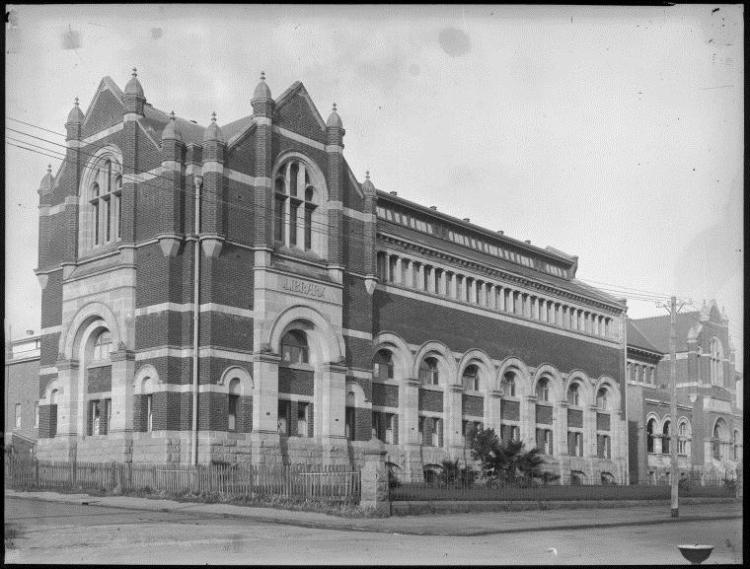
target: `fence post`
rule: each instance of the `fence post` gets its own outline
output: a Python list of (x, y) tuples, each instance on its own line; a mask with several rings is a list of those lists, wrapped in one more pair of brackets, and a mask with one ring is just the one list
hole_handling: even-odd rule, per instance
[(39, 487), (39, 462), (37, 458), (34, 458), (35, 479), (35, 487)]
[(360, 506), (364, 508), (373, 508), (376, 512), (390, 516), (391, 512), (387, 471), (385, 463), (386, 453), (383, 442), (373, 438), (364, 450), (364, 464), (361, 471), (361, 493)]

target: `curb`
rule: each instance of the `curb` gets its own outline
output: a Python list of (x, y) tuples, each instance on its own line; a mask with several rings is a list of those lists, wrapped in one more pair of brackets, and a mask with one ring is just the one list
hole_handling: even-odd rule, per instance
[[(676, 518), (641, 518), (634, 520), (608, 522), (604, 520), (593, 523), (589, 521), (578, 523), (564, 523), (556, 524), (552, 522), (542, 525), (456, 531), (456, 528), (411, 530), (398, 527), (387, 527), (387, 518), (370, 518), (373, 522), (367, 522), (368, 518), (331, 518), (326, 514), (309, 512), (329, 519), (311, 520), (288, 519), (260, 514), (256, 515), (250, 512), (207, 512), (196, 509), (186, 511), (172, 505), (162, 508), (146, 508), (142, 506), (112, 505), (99, 502), (96, 496), (90, 496), (91, 500), (85, 500), (80, 496), (76, 499), (52, 499), (42, 496), (25, 496), (21, 493), (10, 494), (6, 492), (6, 496), (21, 499), (77, 505), (88, 501), (87, 505), (132, 511), (139, 511), (191, 515), (199, 515), (205, 518), (251, 520), (255, 522), (337, 531), (367, 532), (422, 536), (446, 536), (465, 537), (530, 532), (576, 529), (611, 528), (639, 525), (652, 525), (672, 523), (742, 519), (743, 514), (693, 515)], [(186, 506), (201, 506), (203, 503), (185, 502)], [(650, 506), (663, 505), (661, 501), (656, 504), (640, 504)], [(625, 509), (632, 504), (620, 505)]]

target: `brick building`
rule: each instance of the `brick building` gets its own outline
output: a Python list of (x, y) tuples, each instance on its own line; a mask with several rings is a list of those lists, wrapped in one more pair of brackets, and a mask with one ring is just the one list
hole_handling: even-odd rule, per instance
[(543, 249), (408, 201), (356, 179), (343, 156), (345, 130), (335, 107), (325, 122), (299, 81), (274, 99), (263, 77), (254, 91), (247, 116), (219, 127), (215, 115), (207, 127), (163, 112), (148, 103), (135, 72), (123, 91), (109, 78), (103, 79), (85, 115), (76, 102), (67, 119), (67, 155), (58, 173), (45, 175), (40, 188), (40, 243), (38, 273), (42, 288), (39, 457), (158, 462), (224, 461), (357, 463), (368, 440), (381, 439), (401, 479), (421, 479), (425, 467), (447, 457), (466, 457), (465, 433), (477, 424), (493, 427), (501, 434), (544, 449), (562, 480), (627, 480), (624, 303), (576, 280), (577, 258), (548, 247)]
[(39, 389), (39, 380), (40, 336), (33, 335), (25, 338), (7, 342), (5, 347), (4, 410), (5, 415), (4, 438), (4, 443), (24, 446), (33, 446), (33, 442), (37, 439), (39, 415), (38, 399)]
[(699, 310), (678, 314), (676, 324), (677, 420), (671, 417), (670, 357), (669, 352), (670, 319), (667, 315), (628, 321), (627, 336), (627, 384), (630, 481), (635, 484), (668, 480), (671, 467), (670, 445), (677, 444), (679, 472), (699, 476), (734, 478), (741, 467), (743, 442), (741, 374), (735, 370), (733, 349), (728, 332), (728, 319), (718, 308), (714, 300)]

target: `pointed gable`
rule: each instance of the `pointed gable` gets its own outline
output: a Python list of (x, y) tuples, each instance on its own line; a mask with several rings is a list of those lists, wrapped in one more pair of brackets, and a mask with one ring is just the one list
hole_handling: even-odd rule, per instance
[(276, 103), (274, 115), (274, 124), (278, 126), (325, 144), (326, 138), (325, 122), (312, 101), (303, 84), (297, 81), (279, 97)]
[(124, 107), (122, 101), (122, 92), (109, 76), (103, 78), (90, 105), (86, 112), (83, 127), (83, 138), (89, 136), (121, 122), (123, 117)]

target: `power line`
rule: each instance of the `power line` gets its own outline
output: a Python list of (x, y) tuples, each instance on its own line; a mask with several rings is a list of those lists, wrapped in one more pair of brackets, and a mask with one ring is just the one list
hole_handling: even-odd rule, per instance
[(9, 120), (35, 128), (54, 134), (64, 137), (68, 135), (63, 133), (62, 133), (45, 128), (40, 126), (17, 119), (10, 117), (5, 117)]

